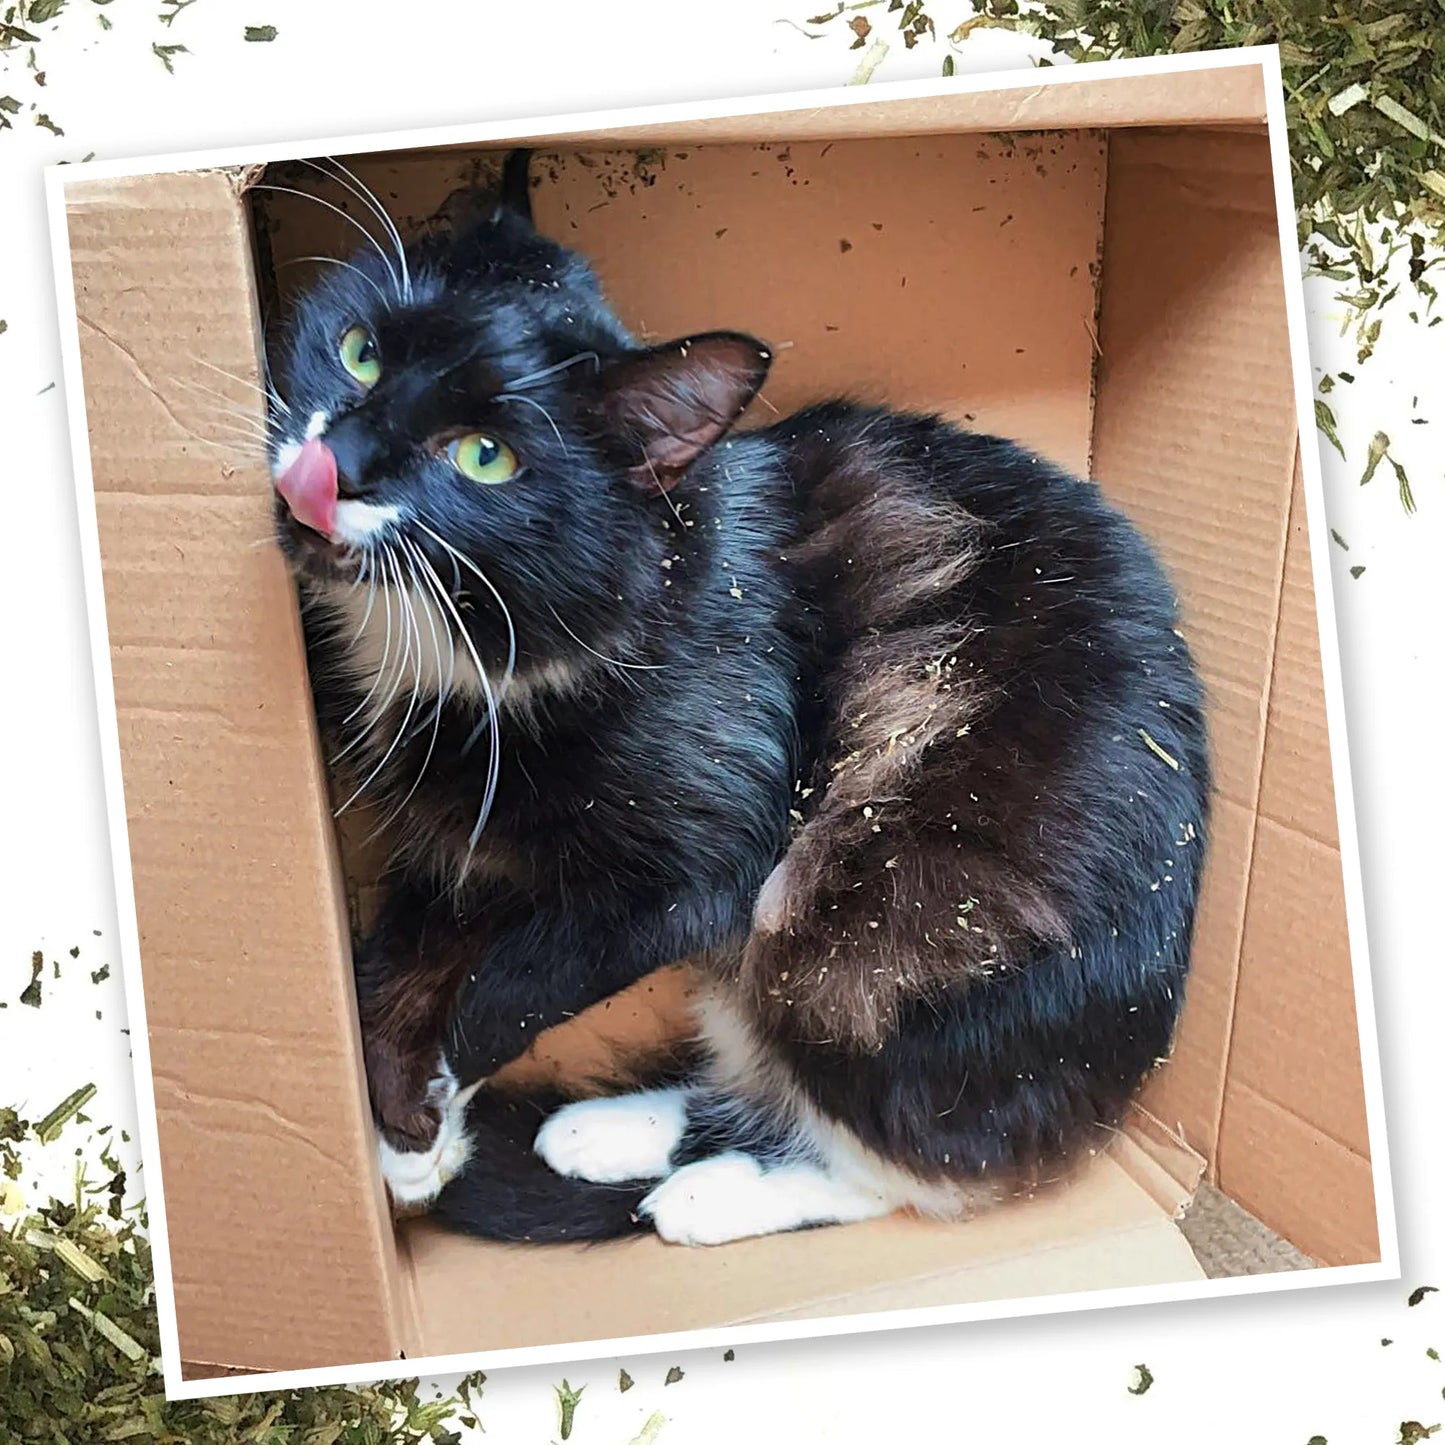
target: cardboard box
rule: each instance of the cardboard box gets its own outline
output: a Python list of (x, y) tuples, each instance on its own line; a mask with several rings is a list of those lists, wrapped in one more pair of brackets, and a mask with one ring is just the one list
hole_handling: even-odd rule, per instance
[[(750, 1325), (754, 1336), (924, 1318), (1021, 1310), (1029, 1298), (1199, 1291), (1203, 1274), (1175, 1223), (1202, 1174), (1299, 1247), (1345, 1277), (1385, 1277), (1394, 1267), (1372, 1040), (1356, 1013), (1369, 1008), (1347, 792), (1341, 828), (1332, 789), (1343, 768), (1332, 624), (1324, 611), (1333, 718), (1327, 714), (1311, 560), (1323, 518), (1305, 515), (1302, 475), (1319, 476), (1297, 420), (1310, 392), (1304, 357), (1291, 358), (1290, 309), (1300, 319), (1292, 218), (1282, 214), (1277, 65), (1272, 51), (1028, 79), (901, 87), (609, 124), (537, 126), (538, 224), (591, 255), (623, 317), (652, 337), (723, 325), (755, 331), (779, 348), (765, 402), (781, 411), (839, 390), (942, 413), (1015, 438), (1099, 482), (1163, 549), (1210, 692), (1219, 789), (1188, 1007), (1173, 1059), (1151, 1082), (1130, 1127), (1065, 1185), (962, 1226), (900, 1218), (690, 1251), (645, 1239), (615, 1247), (535, 1249), (479, 1244), (413, 1221), (394, 1231), (374, 1159), (350, 977), (348, 907), (365, 908), (364, 861), (338, 849), (316, 740), (293, 590), (270, 536), (269, 475), (208, 443), (203, 389), (255, 413), (261, 295), (271, 311), (307, 276), (299, 256), (348, 253), (357, 240), (332, 213), (265, 185), (299, 186), (304, 170), (235, 163), (53, 178), (75, 307), (93, 494), (97, 663), (108, 738), (122, 913), (135, 898), (129, 974), (143, 1105), (153, 1088), (156, 1125), (147, 1141), (171, 1389), (194, 1394), (207, 1373), (318, 1368), (547, 1346), (555, 1356), (655, 1345), (672, 1332)], [(504, 143), (496, 126), (490, 140), (347, 156), (405, 225), (490, 168)], [(598, 1043), (679, 1027), (686, 979), (672, 971), (546, 1037), (522, 1068), (567, 1072)]]

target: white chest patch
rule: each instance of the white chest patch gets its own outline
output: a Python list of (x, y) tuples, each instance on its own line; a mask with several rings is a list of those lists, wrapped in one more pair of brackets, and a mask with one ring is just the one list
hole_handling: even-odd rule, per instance
[(454, 623), (433, 594), (409, 582), (401, 588), (374, 580), (358, 587), (338, 583), (326, 598), (338, 617), (338, 636), (344, 647), (344, 660), (355, 681), (371, 691), (371, 705), (383, 710), (391, 699), (416, 693), (424, 699), (455, 695), (483, 698), (485, 694), (476, 665), (465, 643), (458, 639)]

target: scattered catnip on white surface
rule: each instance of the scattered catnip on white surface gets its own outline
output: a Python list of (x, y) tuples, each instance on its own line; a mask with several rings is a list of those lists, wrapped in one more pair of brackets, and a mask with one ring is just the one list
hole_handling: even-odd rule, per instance
[[(1445, 1419), (1445, 1366), (1426, 1351), (1445, 1348), (1441, 1296), (1405, 1303), (1413, 1286), (1445, 1275), (1445, 1237), (1436, 1203), (1445, 1190), (1438, 1112), (1445, 1076), (1437, 1034), (1445, 1009), (1445, 951), (1436, 919), (1445, 768), (1433, 744), (1445, 658), (1434, 586), (1445, 544), (1445, 330), (1387, 324), (1370, 361), (1359, 368), (1330, 281), (1308, 282), (1312, 358), (1319, 374), (1355, 373), (1328, 393), (1346, 458), (1323, 451), (1330, 525), (1349, 545), (1331, 547), (1383, 1055), (1391, 1152), (1406, 1277), (1402, 1283), (831, 1340), (615, 1362), (497, 1372), (488, 1380), (473, 1438), (527, 1445), (560, 1439), (559, 1382), (579, 1396), (568, 1437), (579, 1445), (700, 1445), (741, 1439), (858, 1442), (880, 1439), (1203, 1440), (1392, 1442)], [(0, 410), (6, 546), (0, 585), (6, 683), (0, 717), (6, 773), (0, 927), (0, 1100), (37, 1120), (86, 1083), (97, 1091), (60, 1137), (84, 1149), (108, 1140), (138, 1196), (144, 1177), (121, 1132), (135, 1133), (89, 663), (40, 172), (45, 163), (215, 145), (833, 85), (851, 77), (859, 57), (798, 32), (780, 0), (733, 0), (726, 6), (640, 0), (604, 7), (561, 0), (544, 8), (447, 0), (410, 12), (366, 0), (340, 6), (202, 0), (183, 7), (72, 1), (30, 29), (42, 39), (0, 51), (0, 94), (19, 103), (0, 139)], [(42, 1150), (14, 1182), (30, 1207), (72, 1189), (73, 1152)], [(1382, 430), (1410, 474), (1417, 512), (1406, 515), (1387, 464), (1362, 488), (1371, 439)], [(984, 33), (958, 61), (994, 70), (1027, 62), (1037, 45)], [(874, 80), (936, 74), (937, 55), (893, 46)], [(21, 1003), (37, 947), (43, 954), (40, 1007)], [(1136, 1363), (1146, 1362), (1154, 1384), (1135, 1395)], [(274, 40), (246, 40), (245, 28), (270, 26)]]

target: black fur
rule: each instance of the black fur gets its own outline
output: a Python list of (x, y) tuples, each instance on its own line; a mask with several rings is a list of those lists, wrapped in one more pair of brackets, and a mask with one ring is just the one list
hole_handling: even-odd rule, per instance
[[(374, 1109), (394, 1148), (425, 1148), (437, 1124), (425, 1090), (439, 1047), (463, 1080), (486, 1075), (520, 1055), (539, 1033), (663, 965), (690, 958), (734, 997), (813, 1106), (919, 1178), (1036, 1177), (1111, 1127), (1171, 1039), (1187, 968), (1210, 784), (1201, 696), (1169, 586), (1146, 543), (1097, 491), (1012, 444), (927, 418), (834, 401), (755, 431), (728, 431), (766, 372), (767, 349), (729, 332), (644, 352), (608, 309), (585, 262), (533, 230), (523, 159), (508, 163), (501, 203), (466, 234), (431, 239), (415, 252), (412, 299), (401, 298), (374, 254), (331, 276), (299, 307), (279, 369), (292, 414), (275, 418), (282, 441), (323, 408), (344, 496), (401, 507), (410, 544), (446, 584), (488, 674), (501, 675), (509, 640), (495, 597), (443, 539), (501, 592), (515, 622), (520, 703), (503, 709), (498, 738), (478, 698), (425, 699), (407, 715), (403, 693), (347, 759), (386, 817), (398, 864), (378, 929), (358, 946), (357, 973)], [(472, 1105), (475, 1161), (435, 1205), (444, 1222), (498, 1239), (569, 1240), (633, 1233), (644, 1186), (611, 1188), (553, 1177), (527, 1147), (540, 1106), (481, 1093)], [(307, 599), (312, 671), (323, 728), (345, 741), (367, 689), (348, 669), (349, 622), (339, 602), (355, 562), (305, 530), (278, 504), (278, 527)], [(778, 1116), (699, 1094), (679, 1160), (742, 1144), (773, 1161), (801, 1148)], [(462, 428), (505, 439), (525, 469), (502, 487), (466, 483), (432, 444)], [(335, 365), (336, 337), (359, 320), (373, 327), (385, 368), (364, 393)], [(776, 918), (753, 930), (760, 889), (785, 859)], [(495, 798), (477, 836), (494, 746), (501, 746)]]

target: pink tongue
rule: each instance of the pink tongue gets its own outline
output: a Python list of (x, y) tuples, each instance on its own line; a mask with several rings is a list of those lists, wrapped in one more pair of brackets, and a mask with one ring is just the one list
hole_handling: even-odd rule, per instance
[(335, 529), (337, 504), (337, 466), (334, 454), (320, 439), (312, 439), (305, 442), (296, 458), (274, 485), (295, 518), (304, 525), (328, 537)]

